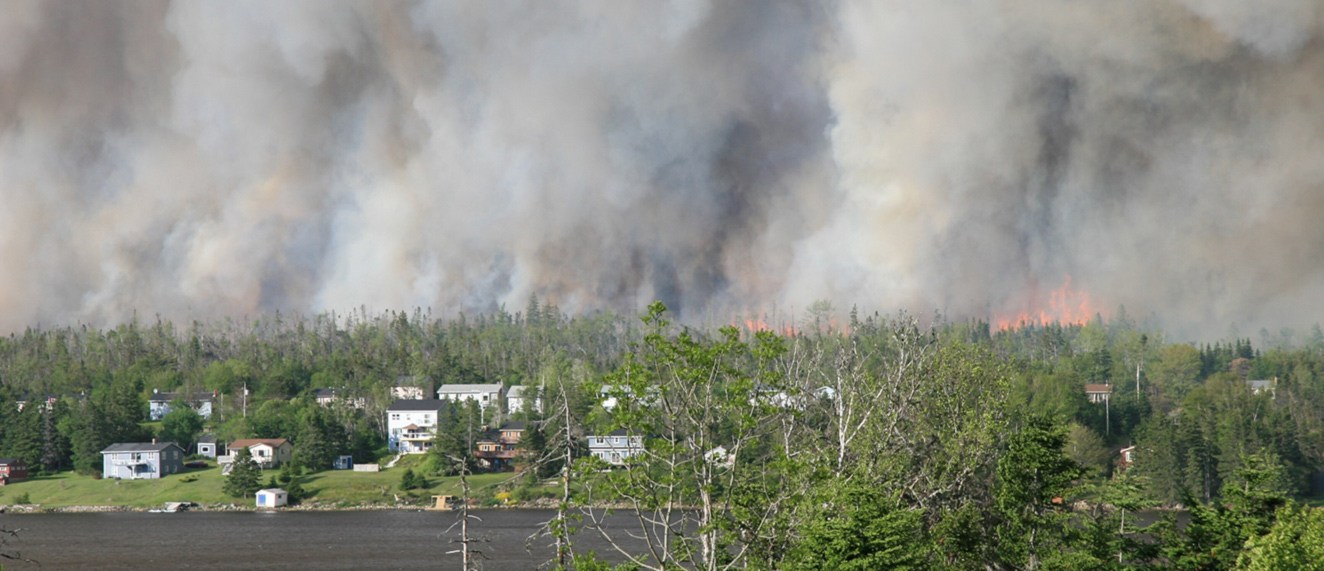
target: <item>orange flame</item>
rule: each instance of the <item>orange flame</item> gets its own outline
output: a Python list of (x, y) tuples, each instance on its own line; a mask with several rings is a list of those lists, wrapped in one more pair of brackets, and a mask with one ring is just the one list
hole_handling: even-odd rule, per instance
[[(1071, 286), (1071, 276), (1067, 275), (1061, 288), (1050, 292), (1047, 309), (1041, 307), (1042, 299), (1033, 299), (1029, 303), (1032, 308), (1013, 314), (1009, 313), (995, 314), (991, 320), (997, 332), (1032, 325), (1044, 326), (1053, 324), (1072, 325), (1084, 325), (1097, 314), (1101, 315), (1103, 311), (1101, 305), (1095, 303), (1088, 292), (1073, 290)], [(1039, 306), (1037, 310), (1032, 307)], [(1041, 296), (1031, 296), (1037, 298)]]
[[(793, 337), (798, 334), (793, 326), (784, 326), (777, 328), (770, 326), (761, 316), (749, 319), (743, 319), (744, 329), (750, 333), (756, 333), (766, 331), (774, 331), (785, 337)], [(738, 327), (737, 323), (734, 319), (731, 324), (734, 327)]]

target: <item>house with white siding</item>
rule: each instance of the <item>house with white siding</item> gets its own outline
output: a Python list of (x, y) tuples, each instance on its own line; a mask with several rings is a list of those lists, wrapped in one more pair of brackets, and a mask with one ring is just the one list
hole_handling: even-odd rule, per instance
[(472, 400), (478, 402), (481, 407), (486, 408), (494, 406), (500, 407), (505, 393), (503, 383), (494, 384), (450, 384), (442, 385), (438, 390), (437, 395), (438, 399), (457, 403)]
[(453, 404), (447, 401), (436, 399), (399, 399), (386, 412), (387, 421), (388, 447), (392, 450), (407, 454), (420, 454), (429, 450), (436, 434), (441, 412)]

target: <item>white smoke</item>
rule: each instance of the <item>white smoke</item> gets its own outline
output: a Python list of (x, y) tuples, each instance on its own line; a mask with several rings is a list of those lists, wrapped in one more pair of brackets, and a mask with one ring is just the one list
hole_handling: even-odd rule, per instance
[(1159, 315), (1178, 332), (1218, 335), (1233, 321), (1246, 325), (1317, 321), (1324, 235), (1314, 220), (1324, 209), (1324, 104), (1316, 97), (1321, 80), (1320, 1), (1141, 0), (791, 1), (572, 2), (126, 1), (78, 5), (15, 1), (0, 7), (0, 330), (38, 323), (114, 324), (136, 313), (186, 319), (264, 312), (433, 307), (438, 314), (521, 306), (532, 293), (572, 311), (633, 310), (658, 297), (689, 316), (806, 306), (819, 298), (870, 309), (941, 309), (956, 318), (1031, 306), (1068, 276), (1101, 303)]

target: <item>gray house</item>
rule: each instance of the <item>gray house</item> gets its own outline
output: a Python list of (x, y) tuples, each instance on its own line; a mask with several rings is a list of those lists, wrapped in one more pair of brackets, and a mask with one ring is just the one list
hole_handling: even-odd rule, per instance
[(158, 479), (164, 476), (181, 472), (183, 467), (184, 450), (172, 442), (152, 443), (116, 443), (101, 451), (103, 458), (103, 478), (128, 479)]

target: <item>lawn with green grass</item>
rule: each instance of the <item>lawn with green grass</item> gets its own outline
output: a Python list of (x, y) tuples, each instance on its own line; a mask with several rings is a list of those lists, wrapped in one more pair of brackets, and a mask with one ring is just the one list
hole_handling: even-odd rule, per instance
[[(30, 503), (48, 507), (81, 506), (127, 506), (143, 508), (157, 507), (167, 502), (188, 501), (204, 504), (251, 504), (253, 499), (235, 498), (221, 492), (224, 479), (217, 464), (209, 463), (207, 468), (191, 469), (159, 479), (129, 480), (99, 479), (67, 472), (51, 476), (39, 476), (13, 483), (0, 489), (0, 505), (11, 505), (14, 499), (27, 493)], [(300, 477), (299, 481), (306, 491), (315, 494), (305, 501), (344, 507), (370, 504), (395, 503), (397, 498), (406, 502), (430, 503), (432, 494), (461, 494), (457, 477), (428, 477), (429, 488), (405, 492), (398, 488), (406, 466), (411, 466), (416, 462), (402, 463), (394, 468), (378, 472), (324, 471)], [(499, 485), (515, 477), (513, 473), (476, 474), (469, 478), (473, 497), (490, 498), (495, 494)], [(261, 478), (264, 484), (273, 476), (278, 475), (278, 470), (267, 470)]]
[(105, 480), (65, 472), (50, 476), (39, 476), (9, 484), (3, 488), (0, 504), (11, 505), (16, 497), (27, 494), (31, 503), (47, 507), (58, 507), (76, 505), (108, 505), (142, 507), (155, 507), (167, 502), (188, 501), (203, 503), (228, 503), (236, 501), (221, 492), (223, 478), (218, 467), (213, 464), (206, 468), (191, 469), (159, 479), (143, 480)]

